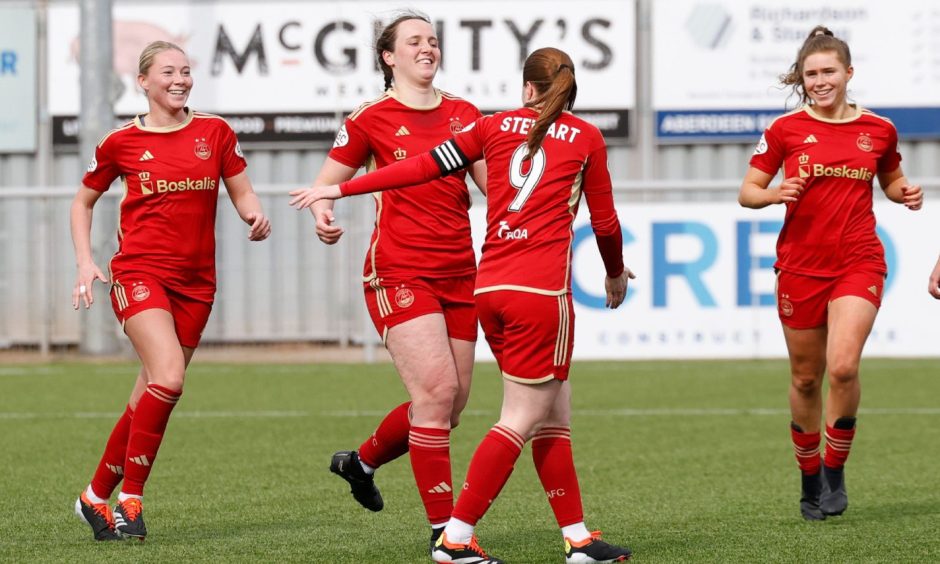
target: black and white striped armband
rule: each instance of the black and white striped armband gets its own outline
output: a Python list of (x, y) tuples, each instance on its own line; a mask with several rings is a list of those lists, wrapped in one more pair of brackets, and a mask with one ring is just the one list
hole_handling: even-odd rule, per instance
[(431, 151), (431, 155), (442, 172), (442, 176), (446, 176), (470, 165), (471, 163), (467, 157), (461, 150), (454, 140), (450, 139), (439, 145)]

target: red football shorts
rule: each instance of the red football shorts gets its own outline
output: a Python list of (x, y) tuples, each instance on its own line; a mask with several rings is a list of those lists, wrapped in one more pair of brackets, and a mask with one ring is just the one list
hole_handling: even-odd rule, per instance
[(511, 290), (499, 290), (476, 295), (477, 310), (486, 339), (499, 365), (503, 377), (513, 381), (529, 384), (543, 383), (555, 379), (563, 381), (568, 379), (573, 348), (575, 315), (571, 293), (553, 296)]
[(853, 270), (834, 278), (820, 278), (780, 271), (777, 277), (777, 294), (778, 314), (783, 324), (794, 329), (807, 329), (827, 325), (829, 302), (844, 296), (857, 296), (870, 301), (876, 308), (880, 308), (885, 275), (875, 270)]
[(122, 327), (130, 317), (142, 311), (155, 308), (164, 309), (172, 315), (177, 336), (181, 345), (190, 348), (197, 348), (211, 311), (215, 292), (215, 287), (195, 288), (186, 288), (186, 294), (181, 293), (165, 285), (160, 278), (149, 274), (132, 273), (121, 275), (113, 275), (111, 294), (112, 307)]
[(404, 279), (376, 278), (364, 284), (367, 309), (374, 324), (384, 343), (390, 328), (421, 316), (436, 313), (443, 313), (449, 338), (476, 342), (477, 336), (477, 318), (473, 294), (475, 282), (475, 274), (451, 278), (410, 278)]

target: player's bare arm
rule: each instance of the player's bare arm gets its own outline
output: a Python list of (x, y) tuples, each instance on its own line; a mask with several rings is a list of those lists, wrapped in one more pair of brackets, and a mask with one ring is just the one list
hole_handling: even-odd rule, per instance
[(108, 279), (94, 262), (91, 248), (90, 235), (93, 207), (103, 193), (85, 186), (81, 186), (72, 203), (70, 211), (70, 223), (76, 258), (77, 276), (72, 295), (72, 309), (78, 309), (81, 301), (84, 305), (88, 309), (94, 301), (92, 288), (95, 279), (107, 284)]

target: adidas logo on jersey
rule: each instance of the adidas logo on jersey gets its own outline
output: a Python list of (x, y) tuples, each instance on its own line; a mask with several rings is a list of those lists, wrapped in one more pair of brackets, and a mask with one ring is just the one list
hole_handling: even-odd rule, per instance
[(816, 143), (818, 142), (814, 135), (810, 133), (810, 135), (806, 137), (803, 141), (803, 143)]
[(395, 134), (395, 136), (405, 136), (410, 135), (410, 131), (404, 126), (401, 126)]
[(140, 157), (139, 161), (146, 161), (154, 159), (154, 157), (150, 152), (149, 150), (145, 150), (145, 151), (141, 157)]
[(433, 488), (428, 490), (428, 493), (448, 493), (452, 491), (451, 487), (447, 483), (443, 481), (437, 485)]

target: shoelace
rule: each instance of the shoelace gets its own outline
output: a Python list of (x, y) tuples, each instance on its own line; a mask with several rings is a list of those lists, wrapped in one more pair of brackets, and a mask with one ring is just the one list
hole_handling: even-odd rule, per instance
[(591, 531), (591, 539), (592, 541), (597, 540), (601, 540), (602, 534), (603, 533), (599, 530), (595, 530), (597, 531)]
[(489, 558), (485, 551), (479, 546), (477, 539), (475, 535), (473, 535), (470, 540), (470, 542), (468, 546), (471, 551), (473, 551), (483, 558)]
[(135, 520), (142, 510), (142, 505), (139, 499), (134, 498), (130, 498), (119, 503), (120, 504), (126, 517), (131, 520)]
[(110, 528), (114, 529), (114, 521), (110, 506), (106, 503), (97, 504), (93, 503), (91, 505), (95, 513), (103, 517), (106, 521)]

